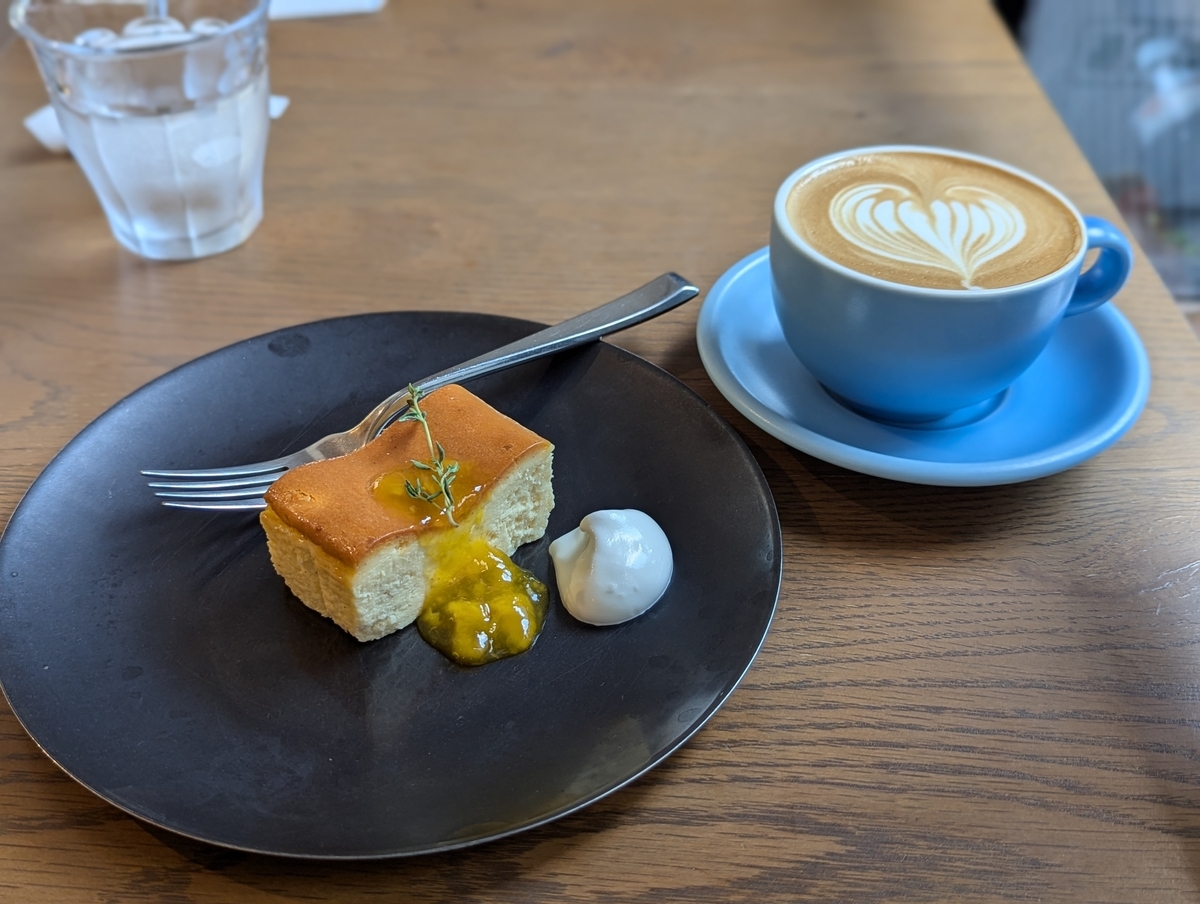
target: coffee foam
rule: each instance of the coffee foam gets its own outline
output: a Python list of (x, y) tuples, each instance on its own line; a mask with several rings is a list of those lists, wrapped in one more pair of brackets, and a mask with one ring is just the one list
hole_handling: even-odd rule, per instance
[(1082, 247), (1083, 237), (1074, 213), (1049, 192), (1019, 176), (981, 162), (923, 151), (876, 151), (839, 158), (806, 174), (793, 186), (786, 200), (786, 216), (801, 238), (822, 255), (850, 269), (891, 282), (936, 289), (998, 288), (1022, 284), (1052, 273), (1071, 261)]

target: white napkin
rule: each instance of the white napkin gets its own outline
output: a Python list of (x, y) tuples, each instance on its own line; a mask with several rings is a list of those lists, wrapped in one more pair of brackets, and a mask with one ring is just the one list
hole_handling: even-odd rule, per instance
[(269, 16), (272, 20), (374, 13), (382, 9), (387, 0), (271, 0)]
[(24, 124), (27, 130), (48, 150), (55, 153), (67, 153), (64, 137), (56, 113), (51, 105), (46, 105), (24, 119)]
[[(25, 128), (48, 150), (55, 153), (66, 153), (67, 149), (59, 121), (52, 105), (46, 105), (27, 117), (24, 121)], [(290, 99), (285, 96), (270, 95), (268, 105), (269, 117), (274, 120), (281, 117), (290, 104)]]

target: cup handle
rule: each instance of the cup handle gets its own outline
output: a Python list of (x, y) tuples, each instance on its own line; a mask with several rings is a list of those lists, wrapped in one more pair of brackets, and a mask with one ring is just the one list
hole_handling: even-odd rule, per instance
[(1087, 248), (1100, 248), (1100, 254), (1092, 266), (1080, 275), (1065, 312), (1066, 317), (1089, 311), (1103, 304), (1113, 297), (1125, 284), (1133, 264), (1132, 250), (1127, 239), (1114, 225), (1099, 217), (1084, 216)]

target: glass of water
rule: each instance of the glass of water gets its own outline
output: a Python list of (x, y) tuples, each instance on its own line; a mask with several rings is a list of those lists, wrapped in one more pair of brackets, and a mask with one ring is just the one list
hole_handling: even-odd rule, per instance
[(262, 218), (262, 173), (269, 126), (266, 28), (268, 0), (148, 0), (148, 4), (95, 0), (16, 0), (10, 11), (10, 22), (32, 47), (69, 148), (92, 184), (118, 242), (147, 259), (190, 259), (219, 253), (239, 245), (251, 234)]

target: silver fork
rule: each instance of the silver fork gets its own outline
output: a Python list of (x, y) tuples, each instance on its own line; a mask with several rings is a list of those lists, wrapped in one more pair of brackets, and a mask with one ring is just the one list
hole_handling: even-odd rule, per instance
[[(154, 479), (148, 484), (168, 507), (217, 511), (244, 511), (265, 509), (263, 494), (283, 473), (302, 464), (341, 455), (362, 447), (406, 411), (410, 401), (407, 387), (384, 400), (356, 426), (344, 432), (331, 434), (300, 450), (270, 461), (225, 468), (194, 470), (143, 470), (140, 474)], [(415, 382), (414, 386), (423, 394), (452, 383), (460, 383), (580, 345), (651, 319), (695, 297), (699, 290), (675, 273), (667, 273), (625, 296), (468, 361)]]

